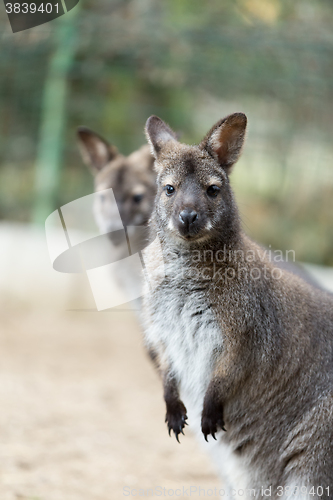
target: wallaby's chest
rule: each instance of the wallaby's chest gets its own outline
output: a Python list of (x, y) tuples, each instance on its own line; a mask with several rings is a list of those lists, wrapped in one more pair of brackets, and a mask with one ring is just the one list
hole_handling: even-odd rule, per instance
[(193, 408), (196, 413), (201, 412), (204, 396), (213, 370), (216, 354), (222, 350), (222, 332), (216, 320), (205, 290), (197, 284), (184, 285), (180, 280), (170, 280), (163, 284), (155, 292), (150, 303), (150, 307), (153, 314), (153, 322), (148, 334), (149, 340), (156, 345), (163, 346), (163, 356), (180, 383), (180, 391), (185, 403)]

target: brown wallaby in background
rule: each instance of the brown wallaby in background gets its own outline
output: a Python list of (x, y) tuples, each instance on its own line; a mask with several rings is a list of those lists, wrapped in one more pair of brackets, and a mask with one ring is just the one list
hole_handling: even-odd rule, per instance
[(227, 489), (225, 498), (302, 498), (333, 497), (333, 296), (314, 288), (295, 275), (274, 266), (267, 257), (266, 252), (243, 233), (229, 178), (232, 167), (238, 159), (243, 145), (247, 121), (245, 114), (236, 113), (217, 122), (198, 146), (189, 146), (178, 142), (175, 133), (156, 115), (149, 118), (146, 125), (146, 133), (155, 157), (155, 167), (158, 173), (156, 201), (150, 222), (152, 235), (158, 235), (163, 254), (163, 263), (153, 242), (144, 252), (150, 283), (157, 283), (154, 289), (147, 289), (144, 298), (145, 337), (147, 346), (153, 352), (163, 380), (167, 426), (178, 437), (183, 431), (187, 419), (194, 430), (217, 440), (209, 443)]
[[(116, 260), (120, 260), (128, 256), (128, 245), (122, 231), (115, 224), (118, 220), (116, 212), (118, 210), (123, 224), (126, 228), (132, 247), (144, 245), (147, 234), (141, 230), (147, 223), (152, 211), (156, 189), (156, 173), (153, 168), (154, 159), (151, 154), (149, 145), (145, 145), (128, 156), (121, 155), (115, 146), (110, 144), (98, 134), (85, 127), (79, 127), (78, 133), (79, 148), (84, 161), (89, 167), (94, 175), (95, 191), (99, 194), (94, 206), (94, 214), (97, 225), (102, 233), (109, 233), (109, 237), (113, 245), (112, 252)], [(115, 276), (117, 282), (125, 293), (135, 289), (140, 296), (142, 283), (129, 264), (126, 274), (122, 268), (120, 276)], [(112, 195), (104, 190), (112, 188), (117, 205), (115, 208)], [(140, 307), (140, 301), (136, 301), (136, 306)]]
[[(126, 157), (120, 154), (115, 146), (111, 145), (99, 135), (85, 127), (79, 127), (78, 132), (79, 148), (84, 161), (90, 168), (94, 176), (95, 188), (97, 192), (112, 188), (124, 226), (141, 226), (147, 223), (152, 211), (156, 189), (156, 174), (153, 168), (154, 159), (147, 144)], [(102, 193), (95, 208), (95, 215), (96, 221), (102, 231), (113, 232), (114, 210), (107, 195)]]

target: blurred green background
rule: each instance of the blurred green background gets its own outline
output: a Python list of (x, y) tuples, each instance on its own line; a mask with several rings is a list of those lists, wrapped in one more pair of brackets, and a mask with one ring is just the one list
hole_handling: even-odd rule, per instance
[(112, 141), (123, 153), (128, 154), (144, 142), (143, 127), (148, 115), (157, 114), (182, 134), (182, 141), (197, 143), (216, 120), (231, 112), (242, 111), (248, 115), (249, 125), (247, 141), (242, 158), (235, 168), (232, 179), (246, 232), (259, 242), (280, 249), (294, 249), (298, 260), (333, 266), (333, 143), (332, 139), (333, 93), (333, 4), (327, 0), (212, 0), (205, 2), (199, 0), (81, 0), (80, 5), (63, 17), (42, 26), (14, 34), (10, 30), (3, 3), (0, 8), (2, 30), (0, 60), (0, 219), (42, 223), (54, 208), (92, 192), (92, 177), (79, 158), (75, 134), (77, 126), (86, 125)]

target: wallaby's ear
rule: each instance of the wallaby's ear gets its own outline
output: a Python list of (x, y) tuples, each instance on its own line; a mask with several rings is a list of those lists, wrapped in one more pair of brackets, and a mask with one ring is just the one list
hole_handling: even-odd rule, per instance
[(111, 145), (104, 139), (96, 133), (85, 127), (79, 127), (77, 131), (79, 148), (84, 162), (87, 165), (95, 172), (100, 170), (110, 161), (118, 155), (118, 151), (116, 147)]
[(151, 146), (147, 144), (145, 144), (145, 145), (141, 147), (139, 151), (141, 151), (144, 159), (144, 161), (146, 168), (147, 171), (151, 170), (152, 172), (154, 169), (154, 165), (155, 159), (151, 152)]
[(217, 122), (208, 133), (200, 145), (200, 148), (205, 149), (213, 156), (226, 171), (229, 175), (232, 165), (238, 160), (244, 141), (247, 122), (247, 118), (245, 114), (241, 113), (234, 113)]
[(177, 136), (165, 122), (156, 116), (152, 115), (146, 122), (145, 131), (147, 139), (151, 146), (151, 151), (155, 158), (157, 158), (161, 150), (165, 144), (171, 141), (177, 142)]

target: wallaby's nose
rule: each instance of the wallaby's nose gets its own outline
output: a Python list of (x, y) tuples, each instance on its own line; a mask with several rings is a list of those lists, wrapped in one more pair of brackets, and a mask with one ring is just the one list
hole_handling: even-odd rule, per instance
[(188, 226), (189, 226), (195, 222), (198, 218), (198, 213), (191, 209), (185, 209), (180, 212), (179, 217), (180, 221), (184, 224)]

